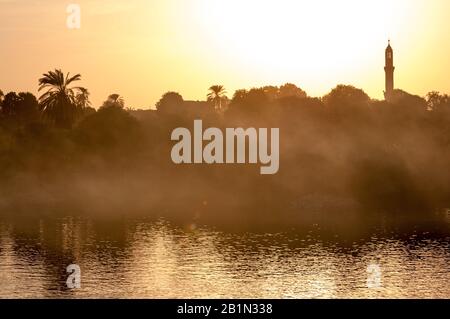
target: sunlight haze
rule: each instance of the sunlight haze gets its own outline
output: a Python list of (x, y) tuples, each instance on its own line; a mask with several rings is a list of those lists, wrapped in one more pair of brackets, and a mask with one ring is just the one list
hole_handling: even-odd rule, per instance
[(1, 69), (0, 88), (4, 91), (30, 91), (37, 95), (37, 80), (43, 73), (59, 67), (65, 72), (82, 73), (82, 85), (90, 90), (94, 107), (99, 107), (110, 93), (118, 93), (124, 96), (127, 107), (151, 109), (165, 91), (178, 91), (187, 100), (205, 100), (207, 88), (213, 84), (223, 84), (231, 97), (236, 89), (292, 82), (313, 96), (323, 96), (339, 83), (351, 84), (363, 89), (373, 98), (382, 98), (384, 86), (384, 50), (390, 38), (394, 50), (395, 86), (415, 94), (423, 95), (432, 90), (450, 93), (450, 81), (448, 77), (450, 49), (450, 2), (446, 0), (389, 0), (368, 1), (346, 0), (341, 1), (327, 0), (309, 1), (295, 0), (182, 0), (87, 0), (73, 1), (81, 6), (81, 30), (71, 30), (66, 27), (68, 1), (48, 0), (44, 1), (0, 0), (0, 35), (1, 39), (0, 62)]

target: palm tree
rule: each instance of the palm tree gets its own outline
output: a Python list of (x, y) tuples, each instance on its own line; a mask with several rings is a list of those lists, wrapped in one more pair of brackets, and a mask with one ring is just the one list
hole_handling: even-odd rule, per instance
[(45, 115), (57, 126), (63, 128), (71, 128), (76, 118), (77, 110), (76, 95), (84, 90), (82, 87), (69, 87), (73, 82), (81, 80), (81, 75), (77, 74), (71, 77), (69, 72), (65, 77), (61, 70), (55, 68), (55, 71), (50, 71), (42, 76), (39, 80), (39, 91), (46, 89), (48, 89), (39, 99), (40, 106)]
[(220, 85), (214, 85), (209, 88), (209, 92), (207, 96), (208, 100), (214, 102), (215, 108), (220, 110), (222, 107), (222, 101), (227, 97), (225, 96), (226, 92), (224, 86)]
[(76, 95), (75, 99), (77, 107), (83, 109), (90, 107), (91, 107), (91, 103), (89, 99), (90, 93), (86, 88), (80, 88), (80, 92)]
[(103, 108), (108, 107), (113, 107), (124, 108), (125, 104), (123, 97), (122, 97), (118, 94), (110, 94), (107, 99), (103, 104), (102, 106)]

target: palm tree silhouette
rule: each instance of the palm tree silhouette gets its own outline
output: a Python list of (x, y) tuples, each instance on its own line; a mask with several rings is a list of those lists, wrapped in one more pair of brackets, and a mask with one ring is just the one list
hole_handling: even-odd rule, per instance
[(91, 103), (89, 99), (90, 93), (86, 88), (80, 88), (80, 92), (76, 95), (75, 99), (77, 107), (83, 109), (91, 106)]
[(103, 103), (102, 107), (113, 107), (124, 108), (125, 104), (123, 97), (118, 94), (112, 94), (108, 96), (107, 100)]
[(214, 85), (209, 88), (210, 93), (208, 93), (207, 97), (209, 102), (210, 101), (214, 102), (215, 108), (220, 110), (222, 107), (222, 102), (226, 96), (225, 97), (226, 91), (223, 85)]
[(86, 89), (79, 87), (68, 87), (72, 83), (81, 80), (81, 75), (77, 74), (71, 77), (69, 72), (65, 77), (61, 70), (55, 68), (55, 71), (50, 71), (42, 76), (39, 80), (39, 91), (46, 89), (48, 89), (39, 99), (40, 106), (45, 116), (53, 122), (57, 126), (63, 128), (72, 128), (77, 112), (76, 95)]

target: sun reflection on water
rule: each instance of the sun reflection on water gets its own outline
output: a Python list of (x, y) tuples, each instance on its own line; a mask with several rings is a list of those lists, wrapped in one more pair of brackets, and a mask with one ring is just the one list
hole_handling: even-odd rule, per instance
[[(15, 222), (0, 222), (0, 297), (109, 297), (130, 298), (134, 297), (153, 298), (217, 298), (224, 297), (247, 298), (350, 298), (450, 297), (450, 289), (447, 284), (450, 279), (450, 246), (448, 238), (440, 239), (420, 239), (413, 236), (406, 240), (373, 236), (371, 239), (347, 245), (321, 240), (312, 235), (306, 236), (287, 234), (226, 233), (198, 226), (194, 228), (178, 227), (163, 221), (141, 221), (123, 220), (107, 223), (78, 218), (67, 218), (56, 221), (41, 220), (28, 226)], [(66, 275), (64, 267), (73, 263), (80, 264), (82, 271), (82, 289), (68, 290), (65, 286)]]

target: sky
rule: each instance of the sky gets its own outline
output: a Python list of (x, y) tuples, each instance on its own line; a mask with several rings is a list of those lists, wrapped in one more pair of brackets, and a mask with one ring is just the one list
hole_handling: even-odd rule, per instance
[[(37, 95), (37, 81), (43, 73), (56, 68), (72, 73), (81, 73), (82, 81), (78, 84), (89, 89), (93, 106), (99, 107), (109, 94), (117, 93), (123, 96), (128, 107), (137, 108), (151, 108), (166, 91), (177, 91), (187, 100), (204, 100), (210, 86), (216, 84), (224, 85), (230, 98), (236, 89), (293, 83), (305, 90), (311, 96), (322, 96), (338, 84), (350, 84), (363, 89), (373, 98), (382, 98), (384, 86), (384, 52), (389, 38), (394, 50), (395, 86), (414, 94), (423, 95), (432, 90), (450, 94), (450, 1), (446, 0), (158, 0), (0, 0), (0, 89), (4, 91), (29, 91)], [(67, 28), (67, 6), (72, 3), (81, 7), (81, 24), (79, 29)]]

